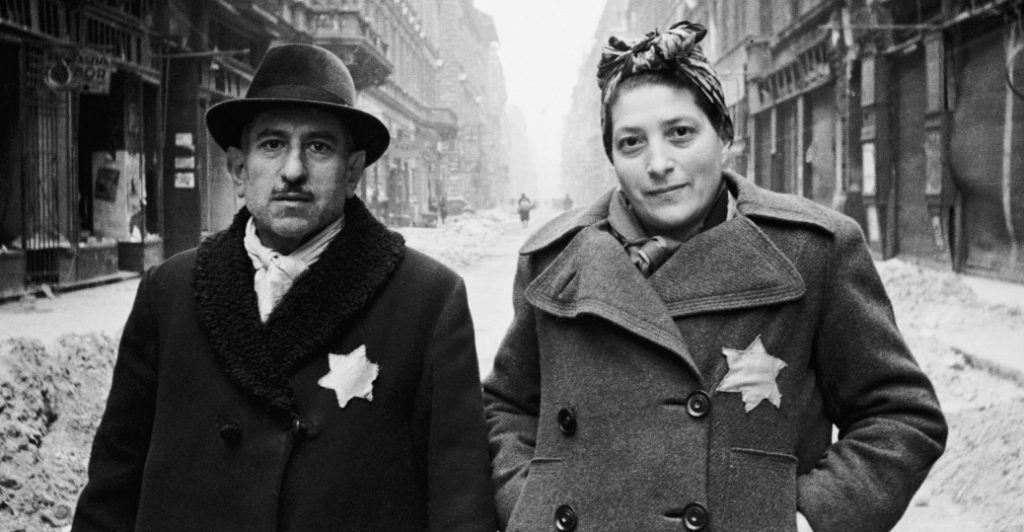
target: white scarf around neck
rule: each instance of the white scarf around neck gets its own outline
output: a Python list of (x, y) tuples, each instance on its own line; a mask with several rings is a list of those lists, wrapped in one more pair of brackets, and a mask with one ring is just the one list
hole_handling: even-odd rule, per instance
[(344, 228), (344, 217), (342, 216), (327, 226), (311, 239), (288, 255), (284, 255), (263, 245), (257, 234), (253, 217), (248, 220), (244, 240), (244, 246), (255, 269), (254, 284), (261, 320), (265, 323), (276, 306), (294, 284), (320, 257), (328, 245)]

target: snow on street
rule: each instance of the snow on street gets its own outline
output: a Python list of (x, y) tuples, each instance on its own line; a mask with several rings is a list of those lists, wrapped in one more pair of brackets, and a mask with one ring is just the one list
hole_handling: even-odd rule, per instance
[(465, 280), (474, 325), (481, 378), (489, 373), (498, 347), (513, 316), (512, 301), (512, 288), (519, 248), (534, 230), (558, 213), (541, 210), (534, 215), (529, 227), (525, 229), (512, 214), (494, 211), (472, 218), (450, 220), (447, 226), (439, 230), (434, 229), (406, 228), (399, 230), (407, 238), (407, 245), (431, 255), (456, 270)]
[[(919, 362), (932, 379), (951, 427), (947, 449), (895, 530), (899, 532), (986, 531), (1024, 530), (1024, 378), (1001, 362), (1020, 363), (1024, 350), (1024, 286), (998, 286), (1001, 298), (979, 297), (963, 277), (948, 272), (925, 269), (897, 259), (877, 264), (893, 303), (898, 323)], [(52, 531), (66, 528), (84, 478), (90, 442), (105, 400), (119, 333), (129, 310), (137, 280), (56, 295), (56, 299), (38, 298), (0, 304), (0, 435), (0, 530)], [(495, 352), (512, 318), (511, 293), (518, 248), (543, 222), (559, 213), (540, 210), (525, 230), (512, 213), (497, 210), (450, 219), (443, 228), (401, 228), (408, 245), (443, 261), (464, 277), (475, 328), (482, 377), (489, 373)]]
[[(971, 287), (983, 283), (951, 273), (923, 268), (898, 260), (877, 263), (892, 301), (900, 328), (917, 359), (933, 381), (951, 429), (947, 449), (896, 528), (895, 532), (992, 531), (1024, 530), (1024, 380), (998, 375), (974, 365), (964, 351), (977, 351), (993, 359), (1024, 358), (1024, 287), (1002, 290), (998, 297), (980, 298)], [(496, 349), (512, 317), (511, 289), (518, 246), (543, 222), (537, 221), (526, 231), (516, 221), (493, 215), (488, 220), (464, 220), (441, 232), (424, 229), (403, 230), (410, 244), (448, 263), (465, 278), (476, 330), (482, 377), (490, 371)]]

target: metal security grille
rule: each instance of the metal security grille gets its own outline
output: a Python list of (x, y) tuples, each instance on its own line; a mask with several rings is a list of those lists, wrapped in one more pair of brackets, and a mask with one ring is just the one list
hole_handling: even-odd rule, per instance
[(0, 20), (8, 24), (58, 38), (66, 38), (68, 34), (66, 11), (60, 0), (38, 0), (34, 2), (30, 0), (0, 0)]
[(24, 27), (31, 27), (32, 23), (32, 7), (29, 0), (0, 0), (0, 19), (12, 24)]
[(44, 83), (47, 66), (53, 64), (55, 52), (51, 48), (40, 45), (28, 45), (26, 49), (26, 72), (24, 88), (23, 160), (22, 173), (24, 245), (26, 252), (26, 271), (29, 284), (57, 284), (73, 279), (75, 254), (78, 240), (77, 205), (77, 176), (71, 169), (74, 145), (72, 136), (70, 93), (51, 91)]
[(141, 19), (151, 12), (150, 2), (144, 1), (121, 2), (110, 0), (104, 3), (118, 11), (118, 15), (113, 15), (107, 10), (89, 6), (84, 9), (71, 12), (72, 18), (71, 24), (76, 30), (76, 42), (91, 49), (107, 53), (125, 63), (140, 67), (155, 75), (159, 70), (158, 62), (150, 45), (146, 29), (124, 18), (123, 13)]

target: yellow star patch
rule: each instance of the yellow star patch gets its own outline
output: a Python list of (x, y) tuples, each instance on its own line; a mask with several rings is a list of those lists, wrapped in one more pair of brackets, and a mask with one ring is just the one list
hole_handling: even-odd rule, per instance
[(763, 400), (767, 400), (777, 408), (781, 407), (781, 395), (776, 380), (779, 372), (788, 365), (780, 359), (770, 355), (766, 350), (759, 335), (745, 350), (722, 348), (723, 355), (727, 358), (729, 369), (716, 391), (725, 392), (741, 393), (745, 408), (745, 412), (749, 413)]
[(344, 408), (350, 400), (358, 397), (372, 402), (373, 383), (379, 374), (379, 365), (367, 359), (365, 346), (360, 346), (350, 353), (345, 355), (329, 354), (329, 372), (318, 381), (319, 386), (333, 390), (336, 394), (339, 407)]

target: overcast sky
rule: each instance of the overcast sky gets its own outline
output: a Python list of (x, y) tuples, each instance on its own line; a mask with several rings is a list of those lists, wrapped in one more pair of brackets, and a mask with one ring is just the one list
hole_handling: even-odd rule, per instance
[(474, 0), (477, 7), (493, 16), (500, 41), (500, 54), (505, 72), (509, 104), (520, 108), (526, 119), (534, 166), (539, 173), (538, 183), (541, 196), (560, 195), (561, 141), (564, 123), (581, 62), (593, 44), (593, 35), (605, 2), (601, 0)]

